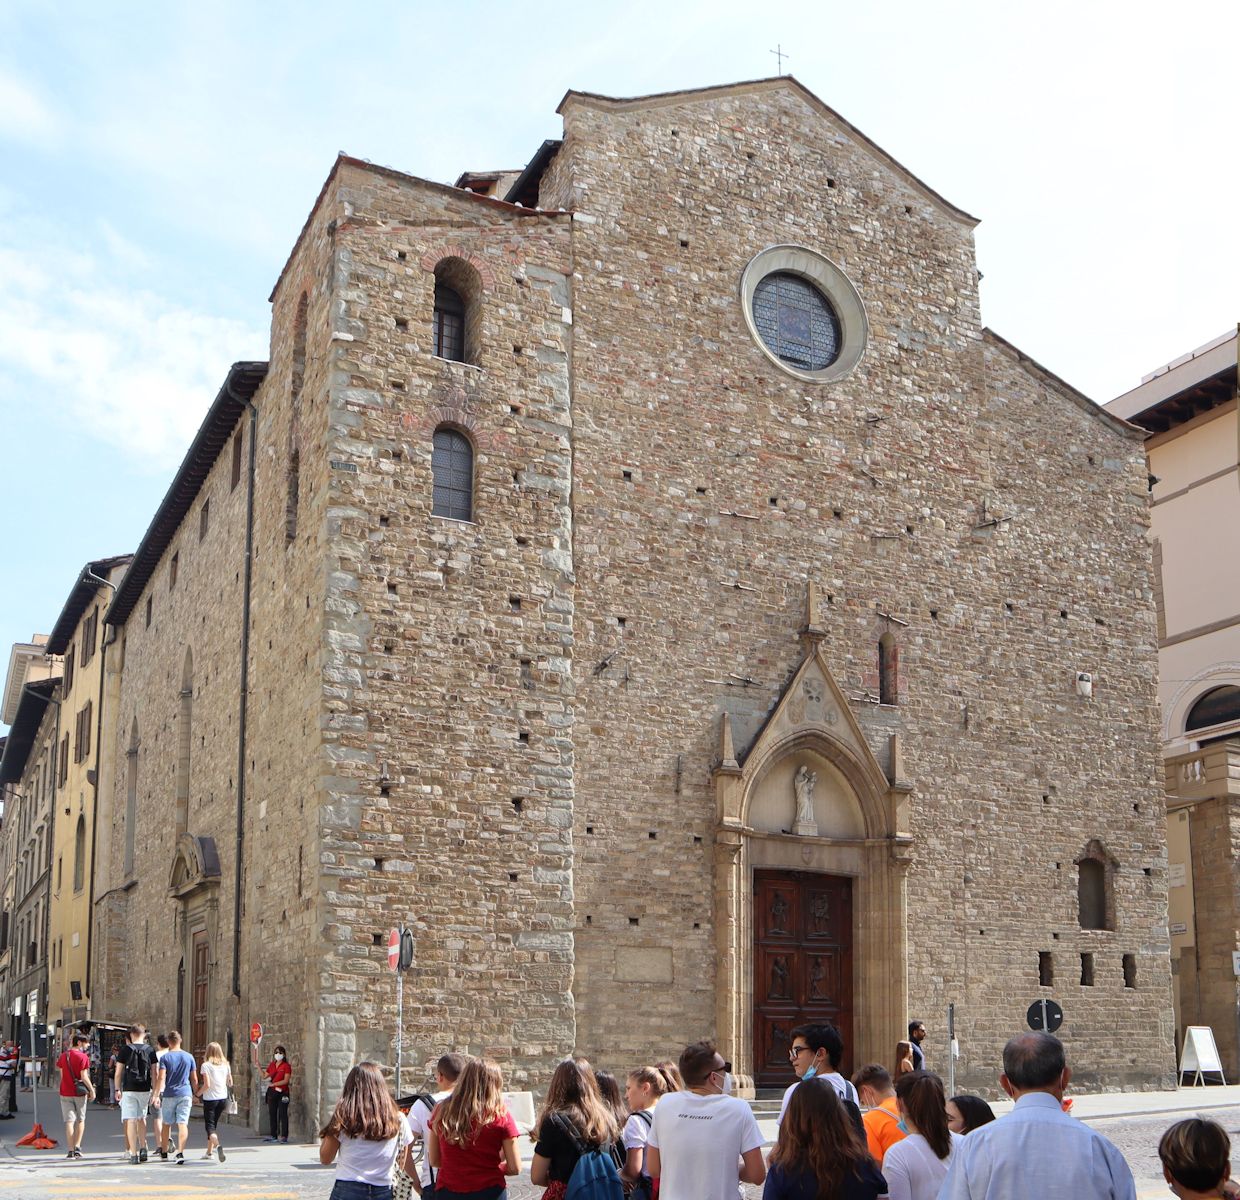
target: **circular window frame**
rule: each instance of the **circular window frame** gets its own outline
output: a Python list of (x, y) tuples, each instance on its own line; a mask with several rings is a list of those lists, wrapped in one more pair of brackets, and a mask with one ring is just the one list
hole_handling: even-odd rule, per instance
[[(805, 382), (821, 384), (835, 381), (849, 374), (863, 358), (868, 342), (868, 319), (863, 302), (857, 290), (842, 269), (821, 254), (806, 247), (781, 243), (762, 250), (747, 264), (740, 281), (740, 298), (743, 316), (753, 340), (766, 357), (782, 371)], [(833, 308), (840, 324), (841, 342), (839, 355), (828, 367), (813, 371), (797, 368), (783, 361), (762, 339), (753, 318), (753, 298), (758, 284), (771, 274), (792, 274), (805, 279), (821, 292)]]

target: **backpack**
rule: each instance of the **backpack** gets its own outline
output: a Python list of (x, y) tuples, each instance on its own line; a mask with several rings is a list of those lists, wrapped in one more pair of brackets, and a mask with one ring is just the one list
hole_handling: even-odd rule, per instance
[(152, 1060), (155, 1054), (149, 1046), (140, 1043), (129, 1045), (122, 1078), (122, 1091), (145, 1092), (152, 1090)]
[(566, 1186), (564, 1200), (624, 1200), (624, 1188), (617, 1169), (613, 1147), (606, 1150), (584, 1144), (570, 1127), (566, 1121), (564, 1126), (579, 1151), (579, 1157)]

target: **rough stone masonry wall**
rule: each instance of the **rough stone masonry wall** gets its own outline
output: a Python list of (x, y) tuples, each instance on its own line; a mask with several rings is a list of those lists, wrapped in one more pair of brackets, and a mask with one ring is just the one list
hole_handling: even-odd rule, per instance
[[(244, 1045), (244, 1035), (227, 1000), (230, 988), (239, 675), (245, 485), (230, 485), (231, 444), (210, 470), (200, 492), (108, 652), (110, 670), (116, 655), (119, 671), (115, 715), (104, 723), (111, 736), (103, 751), (110, 759), (112, 837), (99, 843), (109, 860), (102, 866), (108, 886), (97, 891), (96, 915), (102, 1009), (93, 1014), (103, 1019), (140, 1020), (156, 1031), (178, 1026), (185, 1017), (176, 1011), (178, 970), (183, 951), (176, 904), (168, 891), (175, 846), (175, 795), (179, 742), (180, 696), (187, 649), (192, 653), (192, 708), (188, 828), (193, 835), (214, 837), (221, 865), (219, 931), (211, 950), (209, 1039), (225, 1043), (230, 1029), (236, 1045)], [(136, 717), (139, 749), (133, 869), (128, 878), (124, 870), (129, 750)], [(205, 537), (199, 538), (201, 504), (210, 499), (210, 521)], [(170, 585), (171, 558), (177, 554), (177, 583)], [(148, 596), (153, 610), (149, 628), (144, 620)]]
[[(1095, 988), (1065, 998), (1075, 1053), (1107, 1080), (1144, 1081), (1160, 1073), (1171, 1033), (1160, 1024), (1169, 999), (1159, 908), (1162, 878), (1152, 704), (1153, 642), (1146, 615), (1149, 568), (1137, 471), (1140, 449), (1019, 368), (1005, 367), (997, 382), (1037, 407), (988, 403), (971, 229), (790, 87), (769, 86), (687, 102), (616, 109), (570, 98), (564, 114), (571, 169), (561, 163), (545, 203), (574, 203), (574, 372), (576, 627), (577, 1048), (616, 1067), (668, 1053), (712, 1029), (715, 980), (710, 856), (715, 803), (710, 777), (720, 710), (731, 711), (742, 754), (799, 660), (806, 580), (822, 587), (829, 663), (847, 693), (876, 695), (880, 611), (899, 617), (900, 706), (856, 705), (881, 762), (890, 731), (903, 734), (918, 856), (909, 884), (910, 1006), (931, 1025), (931, 1062), (946, 1063), (943, 1005), (958, 1003), (969, 1069), (990, 1080), (1000, 1045), (1039, 990), (1009, 986), (1037, 965), (1035, 941), (1058, 929), (1076, 947), (1074, 852), (1097, 835), (1122, 862), (1116, 885), (1120, 930), (1093, 937), (1110, 947)], [(749, 338), (737, 300), (740, 272), (756, 252), (783, 241), (809, 245), (836, 261), (858, 285), (870, 318), (869, 353), (850, 377), (829, 386), (805, 385), (771, 365)], [(1116, 1010), (1133, 1002), (1114, 982), (1121, 949), (1141, 955), (1140, 1028), (1116, 1039)], [(1106, 652), (1106, 682), (1086, 719), (1075, 708), (1074, 669)], [(976, 528), (1006, 495), (1004, 484), (1030, 503), (1019, 524), (979, 538)], [(1097, 468), (1066, 449), (1065, 428), (1100, 455)], [(1076, 610), (1063, 625), (1045, 620), (1051, 592)], [(1048, 838), (1040, 798), (1054, 786), (1056, 833)], [(1006, 598), (1027, 608), (1004, 624)]]
[[(515, 215), (512, 209), (375, 168), (349, 165), (339, 171), (328, 370), (327, 588), (322, 680), (326, 761), (318, 814), (326, 939), (317, 994), (328, 1042), (322, 1088), (330, 1097), (353, 1059), (368, 1054), (393, 1063), (394, 982), (385, 962), (387, 927), (406, 921), (417, 938), (416, 960), (405, 981), (405, 1083), (423, 1080), (427, 1063), (448, 1047), (493, 1055), (514, 1087), (542, 1083), (556, 1058), (572, 1050), (573, 590), (570, 499), (571, 475), (569, 233), (566, 217)], [(450, 256), (469, 263), (479, 286), (480, 358), (473, 366), (433, 358), (430, 343), (435, 265)], [(473, 523), (431, 516), (431, 440), (441, 422), (465, 431), (476, 451)]]
[[(328, 769), (323, 756), (324, 704), (322, 694), (328, 493), (328, 404), (333, 306), (337, 303), (332, 257), (334, 205), (327, 197), (313, 212), (272, 295), (270, 370), (256, 398), (258, 425), (255, 491), (247, 796), (244, 812), (245, 869), (240, 986), (242, 1018), (246, 1027), (256, 1021), (264, 1026), (263, 1065), (276, 1044), (285, 1045), (297, 1081), (290, 1094), (292, 1128), (311, 1135), (318, 1128), (322, 1111), (321, 1070), (332, 1045), (318, 999), (325, 913), (319, 888), (319, 782)], [(290, 509), (290, 481), (296, 452), (296, 502)], [(302, 362), (299, 390), (295, 386), (294, 358)]]

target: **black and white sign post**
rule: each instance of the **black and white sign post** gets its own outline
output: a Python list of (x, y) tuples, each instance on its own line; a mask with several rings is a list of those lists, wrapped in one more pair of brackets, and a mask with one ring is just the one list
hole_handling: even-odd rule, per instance
[(1030, 1029), (1037, 1032), (1055, 1033), (1061, 1026), (1063, 1021), (1063, 1012), (1060, 1006), (1053, 1000), (1043, 998), (1034, 1002), (1027, 1011), (1027, 1023)]
[(397, 986), (397, 1023), (395, 1091), (398, 1098), (401, 1094), (401, 1083), (403, 1060), (403, 976), (412, 964), (414, 949), (413, 935), (410, 930), (394, 928), (390, 930), (388, 942), (388, 966), (396, 974)]
[(403, 1003), (403, 973), (400, 969), (400, 952), (401, 934), (399, 929), (392, 928), (389, 934), (387, 955), (389, 968), (396, 974), (397, 1000), (396, 1071), (395, 1087), (396, 1095), (400, 1096), (400, 1085), (402, 1065)]
[(959, 1049), (955, 1031), (955, 1003), (948, 1003), (947, 1020), (949, 1043), (948, 1072), (948, 1096), (955, 1095), (955, 1075), (956, 1059)]

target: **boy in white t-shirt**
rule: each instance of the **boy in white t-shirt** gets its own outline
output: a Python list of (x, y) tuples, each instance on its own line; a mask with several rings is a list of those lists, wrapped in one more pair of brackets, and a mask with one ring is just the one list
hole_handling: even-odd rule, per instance
[[(436, 1090), (430, 1097), (432, 1104), (428, 1106), (424, 1098), (415, 1101), (408, 1115), (409, 1126), (414, 1137), (426, 1142), (426, 1132), (434, 1107), (450, 1095), (467, 1062), (466, 1056), (455, 1053), (449, 1053), (439, 1057), (435, 1068)], [(435, 1191), (432, 1171), (428, 1156), (424, 1154), (420, 1162), (416, 1186), (419, 1193), (425, 1200), (431, 1200)]]
[(646, 1172), (660, 1180), (659, 1200), (717, 1200), (740, 1195), (740, 1183), (763, 1184), (766, 1175), (761, 1149), (764, 1139), (748, 1103), (730, 1095), (732, 1085), (731, 1064), (723, 1059), (712, 1042), (706, 1041), (687, 1046), (678, 1063), (687, 1090), (664, 1096), (656, 1106), (646, 1148)]

